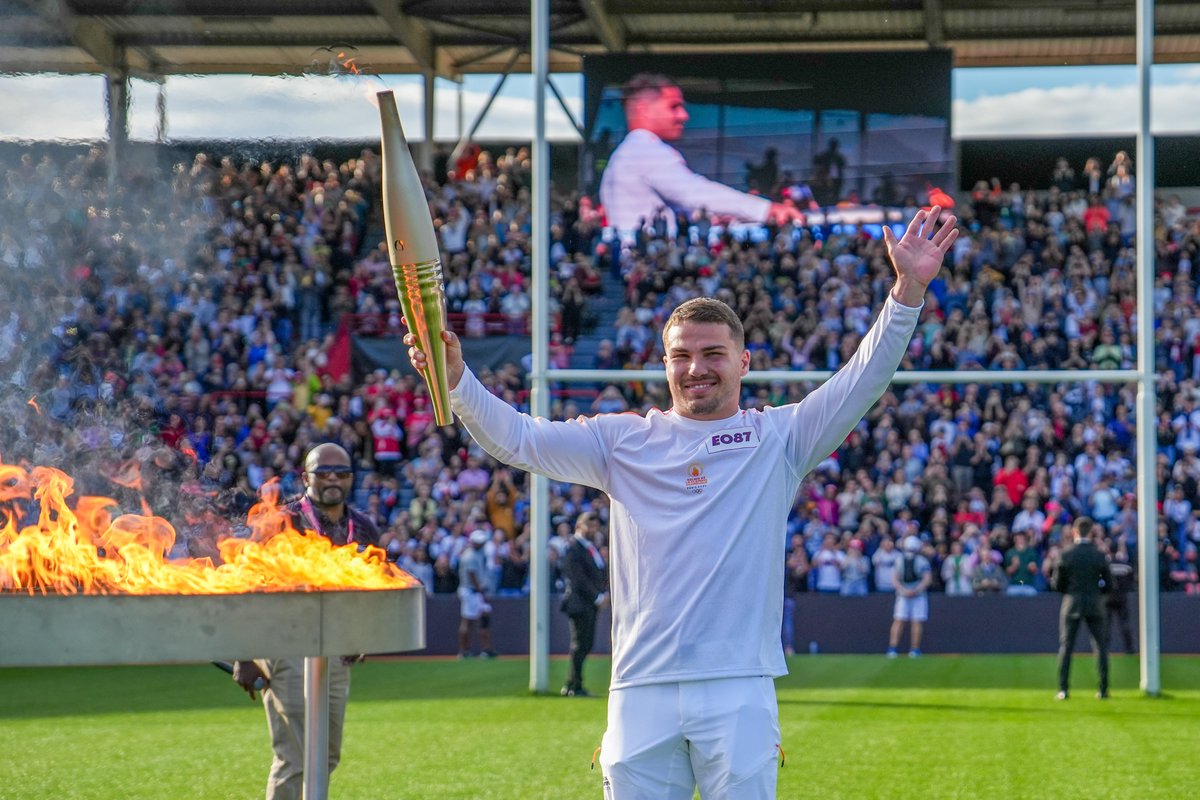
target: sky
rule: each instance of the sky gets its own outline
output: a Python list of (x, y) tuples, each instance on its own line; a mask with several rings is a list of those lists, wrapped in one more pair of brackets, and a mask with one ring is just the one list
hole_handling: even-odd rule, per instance
[[(171, 76), (165, 81), (169, 139), (369, 139), (378, 137), (378, 113), (367, 98), (380, 87), (394, 90), (409, 140), (424, 140), (421, 78), (412, 76), (305, 76), (289, 77), (241, 76)], [(952, 74), (952, 134), (956, 139), (1133, 134), (1137, 125), (1137, 82), (1135, 67), (1129, 66), (957, 69)], [(105, 138), (103, 80), (100, 76), (0, 75), (0, 98), (7, 113), (0, 115), (0, 140), (92, 140)], [(1152, 131), (1161, 134), (1200, 134), (1200, 64), (1154, 66), (1152, 73)], [(439, 79), (435, 95), (435, 139), (454, 142), (470, 126), (498, 80), (496, 75), (472, 75), (461, 84), (462, 110), (460, 126), (459, 85)], [(516, 73), (506, 80), (502, 91), (479, 128), (477, 139), (532, 139), (534, 111), (532, 77)], [(133, 80), (130, 119), (131, 137), (142, 141), (155, 139), (158, 85)], [(547, 136), (555, 141), (577, 139), (574, 127), (553, 94), (547, 97)], [(582, 75), (560, 74), (551, 77), (577, 121), (582, 122)]]

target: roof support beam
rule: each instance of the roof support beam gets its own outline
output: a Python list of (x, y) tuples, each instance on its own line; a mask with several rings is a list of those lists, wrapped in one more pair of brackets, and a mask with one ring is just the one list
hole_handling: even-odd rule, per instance
[(94, 59), (99, 67), (108, 75), (123, 75), (153, 81), (161, 81), (161, 76), (156, 72), (151, 58), (146, 57), (137, 64), (129, 64), (129, 54), (126, 48), (117, 42), (103, 26), (94, 20), (77, 15), (65, 0), (19, 0), (27, 7), (52, 26), (66, 33), (73, 45)]
[(431, 71), (437, 76), (454, 80), (455, 75), (448, 57), (437, 49), (430, 32), (425, 26), (402, 11), (398, 0), (369, 0), (370, 5), (375, 12), (385, 23), (398, 42), (406, 47), (423, 70)]
[(555, 97), (570, 123), (580, 137), (586, 141), (586, 134), (582, 126), (577, 120), (574, 114), (566, 102), (563, 96), (553, 80), (548, 78), (547, 85)]
[(119, 63), (119, 50), (111, 36), (98, 24), (93, 21), (79, 18), (64, 0), (21, 0), (22, 4), (37, 14), (45, 21), (65, 32), (73, 44), (91, 56), (106, 71), (119, 72), (123, 66)]
[(932, 48), (942, 47), (945, 41), (944, 14), (942, 0), (924, 0), (925, 39)]
[(605, 7), (605, 0), (580, 0), (580, 4), (596, 31), (598, 37), (605, 47), (611, 52), (617, 53), (624, 52), (627, 46), (627, 37), (624, 24), (617, 18), (610, 15)]

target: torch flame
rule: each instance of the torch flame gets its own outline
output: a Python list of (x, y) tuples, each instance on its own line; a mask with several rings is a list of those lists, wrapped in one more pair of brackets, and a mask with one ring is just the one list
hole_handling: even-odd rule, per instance
[[(277, 504), (278, 492), (270, 492), (248, 513), (249, 539), (229, 537), (217, 542), (223, 564), (215, 565), (211, 559), (165, 560), (175, 541), (176, 532), (167, 520), (149, 514), (112, 516), (117, 503), (106, 497), (80, 497), (72, 510), (67, 501), (73, 490), (73, 479), (57, 469), (39, 467), (29, 470), (0, 463), (0, 548), (0, 589), (47, 594), (203, 594), (360, 589), (402, 589), (415, 587), (420, 582), (387, 561), (384, 550), (370, 546), (360, 553), (356, 545), (336, 546), (323, 536), (295, 530), (285, 509)], [(25, 525), (19, 501), (31, 499), (38, 507), (37, 521)]]
[(27, 402), (28, 405), (32, 407), (39, 416), (42, 414), (41, 410), (36, 400), (36, 395), (33, 395)]
[(356, 63), (357, 57), (353, 56), (348, 56), (345, 51), (337, 53), (337, 65), (350, 74), (357, 75), (362, 74), (362, 71)]

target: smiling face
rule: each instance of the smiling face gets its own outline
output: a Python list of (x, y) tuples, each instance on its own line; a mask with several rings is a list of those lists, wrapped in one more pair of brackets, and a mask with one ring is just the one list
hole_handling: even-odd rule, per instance
[(671, 324), (664, 334), (664, 361), (674, 410), (682, 416), (700, 420), (713, 420), (726, 418), (738, 412), (742, 377), (749, 371), (750, 353), (736, 341), (729, 326), (723, 323), (686, 320)]

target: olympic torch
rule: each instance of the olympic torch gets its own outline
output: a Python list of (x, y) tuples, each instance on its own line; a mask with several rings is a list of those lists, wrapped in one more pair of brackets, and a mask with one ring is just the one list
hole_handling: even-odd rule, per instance
[(420, 349), (427, 355), (428, 368), (421, 373), (430, 391), (436, 424), (440, 426), (452, 423), (445, 351), (442, 333), (446, 328), (446, 306), (440, 254), (424, 191), (401, 125), (393, 92), (383, 91), (377, 94), (382, 126), (381, 152), (382, 156), (383, 212), (391, 267), (404, 318)]

